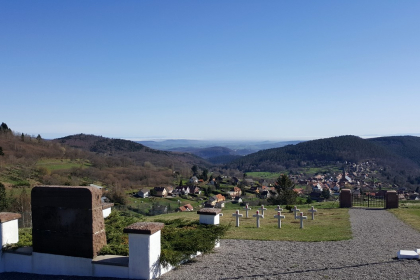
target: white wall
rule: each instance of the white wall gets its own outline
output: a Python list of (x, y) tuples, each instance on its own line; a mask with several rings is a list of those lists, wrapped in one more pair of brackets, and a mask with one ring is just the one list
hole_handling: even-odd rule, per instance
[(129, 276), (128, 267), (120, 266), (107, 265), (97, 264), (93, 264), (93, 271), (92, 276), (97, 277), (106, 277), (125, 278), (129, 278)]
[(33, 273), (37, 274), (60, 275), (88, 276), (92, 276), (92, 259), (87, 258), (73, 257), (58, 255), (48, 254), (33, 252), (32, 257), (32, 261)]

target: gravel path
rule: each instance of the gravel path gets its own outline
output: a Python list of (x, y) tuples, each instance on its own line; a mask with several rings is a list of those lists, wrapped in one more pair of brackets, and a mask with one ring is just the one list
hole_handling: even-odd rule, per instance
[[(184, 265), (162, 276), (160, 280), (237, 279), (396, 279), (420, 279), (420, 262), (415, 260), (396, 260), (395, 258), (398, 250), (420, 248), (420, 233), (409, 227), (385, 210), (350, 209), (350, 217), (354, 239), (348, 241), (328, 242), (297, 242), (275, 241), (222, 240), (221, 246), (215, 253), (197, 257), (194, 262)], [(50, 280), (95, 279), (88, 277), (71, 277), (10, 273), (0, 274), (0, 279), (7, 280), (42, 279)]]

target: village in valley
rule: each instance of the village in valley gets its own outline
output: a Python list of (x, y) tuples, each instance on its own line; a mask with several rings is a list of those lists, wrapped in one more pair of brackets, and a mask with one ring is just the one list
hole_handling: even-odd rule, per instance
[[(146, 206), (151, 207), (147, 215), (156, 215), (174, 212), (184, 212), (195, 211), (201, 208), (233, 208), (246, 205), (253, 206), (270, 204), (269, 199), (277, 196), (276, 183), (276, 175), (280, 176), (281, 172), (269, 174), (256, 172), (244, 173), (240, 176), (233, 176), (219, 175), (214, 178), (212, 174), (206, 181), (207, 171), (205, 176), (197, 174), (186, 180), (179, 179), (177, 185), (158, 186), (151, 188), (145, 187), (130, 193), (131, 205), (136, 205), (131, 210), (138, 211)], [(295, 172), (288, 175), (294, 184), (294, 191), (297, 195), (297, 204), (309, 204), (313, 202), (337, 201), (341, 189), (350, 189), (353, 196), (367, 195), (383, 198), (388, 190), (396, 190), (400, 200), (419, 200), (418, 190), (408, 190), (395, 184), (382, 183), (380, 180), (385, 168), (372, 161), (367, 161), (358, 164), (349, 162), (337, 162), (335, 166), (323, 169), (326, 171), (318, 170), (313, 174), (305, 174), (301, 172)]]

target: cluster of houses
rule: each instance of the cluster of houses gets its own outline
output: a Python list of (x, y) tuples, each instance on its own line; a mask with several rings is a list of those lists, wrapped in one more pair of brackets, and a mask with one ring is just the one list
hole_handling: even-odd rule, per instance
[(169, 186), (165, 186), (167, 187), (155, 187), (152, 189), (144, 188), (138, 191), (137, 195), (142, 198), (151, 197), (149, 196), (162, 197), (172, 196), (174, 197), (180, 195), (198, 194), (197, 195), (201, 194), (201, 192), (200, 188), (196, 186), (178, 186), (174, 188), (175, 187)]

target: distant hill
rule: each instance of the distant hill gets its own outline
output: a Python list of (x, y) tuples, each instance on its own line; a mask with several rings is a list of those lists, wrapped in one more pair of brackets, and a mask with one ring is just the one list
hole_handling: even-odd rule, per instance
[[(234, 151), (234, 154), (231, 152), (223, 152), (223, 155), (247, 155), (256, 152), (260, 150), (272, 148), (282, 147), (286, 145), (295, 144), (302, 142), (303, 141), (243, 141), (225, 140), (227, 141), (219, 140), (195, 140), (177, 139), (172, 140), (152, 141), (138, 141), (136, 142), (151, 148), (160, 150), (177, 151), (182, 151), (189, 152), (195, 154), (199, 153), (200, 149), (220, 147), (226, 148)], [(222, 154), (216, 156), (222, 156)], [(206, 158), (206, 154), (204, 157)]]
[(414, 162), (420, 166), (420, 137), (410, 136), (392, 136), (390, 137), (382, 137), (369, 139), (367, 140), (371, 142), (377, 144), (398, 155), (402, 157), (407, 158)]
[(224, 156), (229, 155), (237, 155), (237, 154), (234, 150), (224, 147), (210, 147), (208, 148), (175, 148), (170, 150), (170, 151), (179, 152), (185, 152), (189, 153), (194, 154), (202, 158), (207, 159), (214, 157)]
[(110, 156), (123, 156), (131, 159), (138, 163), (146, 162), (146, 161), (158, 166), (168, 166), (172, 164), (183, 163), (190, 165), (209, 166), (209, 163), (197, 156), (184, 152), (175, 152), (163, 151), (149, 148), (141, 144), (132, 141), (120, 139), (113, 139), (100, 136), (82, 134), (78, 134), (52, 140), (61, 144), (67, 145), (74, 148), (78, 148), (87, 151)]
[(269, 149), (245, 156), (234, 161), (228, 165), (231, 168), (237, 168), (244, 171), (273, 171), (285, 169), (292, 167), (299, 167), (313, 165), (322, 165), (331, 163), (344, 161), (357, 162), (370, 160), (374, 160), (386, 165), (394, 166), (398, 164), (400, 168), (419, 169), (420, 156), (414, 154), (410, 156), (410, 151), (418, 151), (418, 137), (406, 139), (402, 139), (398, 137), (371, 139), (364, 139), (354, 136), (340, 136), (331, 138), (321, 139), (304, 142), (279, 148)]

